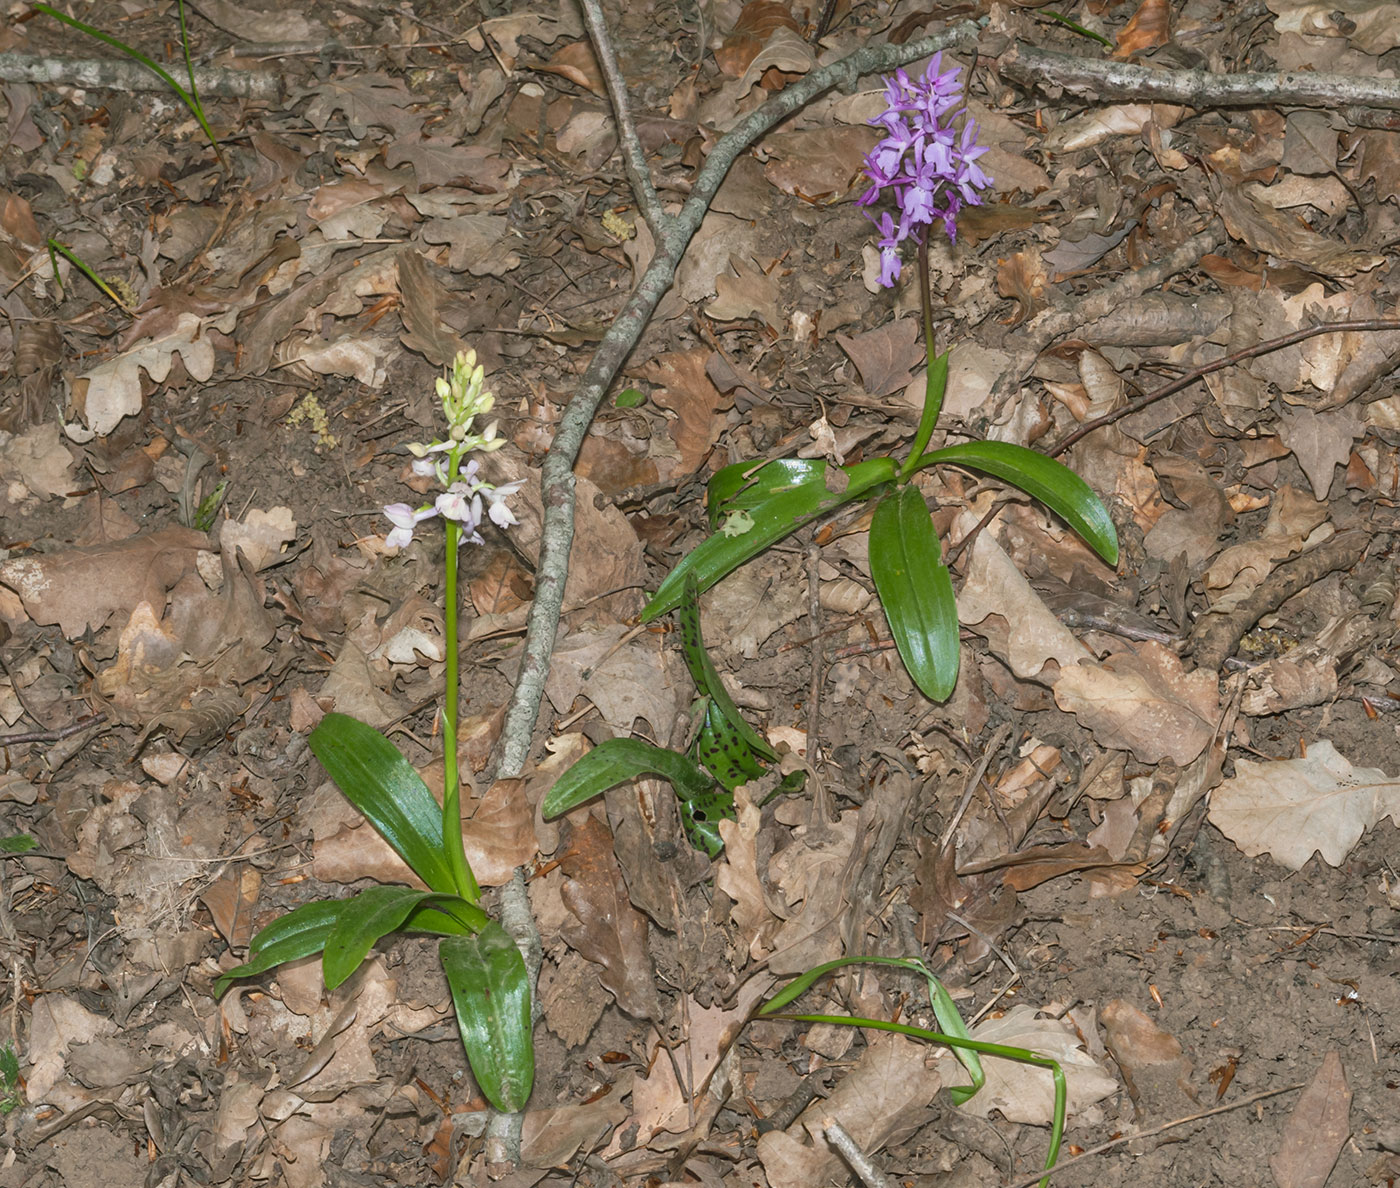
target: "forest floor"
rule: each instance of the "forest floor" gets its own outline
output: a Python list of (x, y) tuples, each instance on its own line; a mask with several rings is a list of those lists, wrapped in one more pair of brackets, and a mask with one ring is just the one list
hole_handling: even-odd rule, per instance
[[(621, 347), (603, 338), (655, 257), (675, 250), (633, 198), (604, 82), (575, 2), (191, 0), (187, 28), (220, 158), (176, 94), (117, 50), (9, 0), (0, 41), (0, 836), (0, 1188), (462, 1184), (810, 1188), (851, 1178), (824, 1129), (833, 1118), (890, 1183), (946, 1188), (1034, 1183), (1050, 1145), (1050, 1073), (990, 1058), (982, 1091), (955, 1106), (962, 1068), (947, 1050), (891, 1032), (749, 1016), (786, 978), (842, 956), (922, 957), (979, 1038), (1055, 1057), (1066, 1071), (1070, 1116), (1055, 1185), (1392, 1185), (1400, 1175), (1400, 684), (1396, 571), (1400, 238), (1400, 6), (1351, 0), (1072, 2), (1057, 16), (1032, 6), (839, 0), (829, 19), (799, 0), (707, 0), (606, 8), (647, 169), (668, 213), (685, 201), (709, 152), (754, 109), (863, 46), (902, 46), (948, 30), (994, 186), (929, 253), (938, 345), (953, 351), (936, 446), (991, 438), (1050, 452), (1079, 426), (1137, 403), (1060, 454), (1109, 507), (1122, 549), (1116, 568), (1006, 484), (946, 465), (917, 478), (944, 542), (961, 619), (961, 675), (946, 703), (925, 698), (903, 667), (871, 580), (868, 506), (855, 502), (785, 538), (701, 595), (705, 646), (737, 705), (807, 787), (762, 806), (742, 790), (715, 860), (690, 844), (670, 785), (643, 778), (546, 822), (540, 801), (570, 763), (609, 737), (685, 745), (694, 691), (668, 618), (638, 626), (647, 593), (707, 535), (706, 481), (730, 462), (798, 457), (848, 465), (910, 448), (925, 392), (916, 267), (882, 289), (875, 229), (856, 204), (885, 86), (877, 73), (822, 93), (739, 153), (659, 302)], [(430, 939), (389, 936), (333, 991), (314, 956), (214, 991), (256, 932), (295, 906), (409, 876), (312, 758), (306, 735), (333, 709), (377, 727), (442, 787), (443, 535), (428, 521), (405, 550), (386, 547), (384, 505), (432, 498), (406, 447), (444, 434), (435, 380), (468, 347), (483, 361), (505, 445), (485, 462), (519, 522), (463, 548), (462, 734), (467, 851), (490, 909), (520, 867), (543, 948), (533, 1088), (518, 1165), (488, 1165), (487, 1118)], [(563, 580), (539, 560), (562, 503), (542, 465), (598, 351), (606, 393), (577, 459), (574, 537), (558, 633), (530, 636), (551, 658), (542, 703), (508, 711), (535, 594)], [(935, 1026), (926, 981), (868, 965), (817, 982), (798, 1009)], [(60, 7), (185, 74), (174, 2), (63, 0)], [(1349, 328), (1276, 342), (1325, 321)], [(88, 59), (117, 72), (91, 86)]]

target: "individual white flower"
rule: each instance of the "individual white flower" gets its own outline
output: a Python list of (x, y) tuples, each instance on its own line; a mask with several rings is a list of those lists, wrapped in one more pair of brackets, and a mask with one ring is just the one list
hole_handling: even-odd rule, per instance
[(429, 507), (416, 510), (403, 502), (384, 506), (383, 512), (395, 526), (385, 537), (386, 547), (397, 550), (405, 548), (412, 542), (416, 525), (425, 519), (435, 516), (437, 512), (435, 508)]
[(485, 543), (477, 530), (481, 521), (483, 510), (481, 495), (474, 492), (469, 484), (459, 481), (437, 497), (435, 503), (436, 511), (445, 518), (455, 521), (460, 525), (464, 540), (469, 540), (473, 543)]
[(506, 498), (516, 493), (524, 484), (524, 480), (518, 480), (485, 490), (485, 494), (489, 505), (488, 514), (492, 522), (502, 529), (519, 522), (505, 502)]

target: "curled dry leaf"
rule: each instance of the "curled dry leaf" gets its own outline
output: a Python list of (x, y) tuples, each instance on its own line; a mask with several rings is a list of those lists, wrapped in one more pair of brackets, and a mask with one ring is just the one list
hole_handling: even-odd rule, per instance
[(1048, 279), (1041, 257), (1040, 249), (1033, 246), (999, 260), (996, 284), (998, 293), (1016, 303), (1016, 307), (1005, 323), (1014, 326), (1037, 314), (1044, 306)]
[(1385, 258), (1377, 253), (1349, 248), (1335, 239), (1313, 231), (1295, 217), (1274, 208), (1243, 187), (1222, 183), (1217, 186), (1216, 201), (1217, 209), (1231, 237), (1258, 251), (1299, 264), (1328, 276), (1341, 277), (1372, 269), (1383, 263)]
[(800, 35), (801, 27), (793, 16), (788, 5), (780, 0), (749, 0), (740, 12), (731, 31), (725, 38), (721, 47), (715, 51), (715, 61), (722, 72), (733, 77), (742, 75), (767, 41), (781, 28)]
[(1122, 999), (1114, 999), (1103, 1007), (1100, 1018), (1104, 1028), (1106, 1046), (1123, 1074), (1135, 1088), (1135, 1095), (1162, 1109), (1190, 1109), (1195, 1095), (1190, 1084), (1193, 1067), (1180, 1042), (1143, 1011)]
[(732, 900), (730, 915), (748, 941), (750, 958), (758, 961), (769, 950), (768, 942), (779, 923), (767, 904), (757, 866), (756, 840), (760, 824), (761, 812), (753, 803), (745, 786), (735, 791), (736, 821), (720, 821), (718, 827), (725, 844), (722, 859), (715, 868), (715, 886)]
[(1168, 44), (1171, 39), (1171, 6), (1168, 0), (1142, 0), (1137, 10), (1116, 37), (1117, 47), (1112, 56), (1119, 59), (1127, 59), (1143, 52)]
[(819, 600), (822, 607), (827, 610), (842, 614), (858, 614), (868, 606), (873, 596), (871, 591), (853, 579), (840, 576), (834, 580), (823, 582), (819, 590)]

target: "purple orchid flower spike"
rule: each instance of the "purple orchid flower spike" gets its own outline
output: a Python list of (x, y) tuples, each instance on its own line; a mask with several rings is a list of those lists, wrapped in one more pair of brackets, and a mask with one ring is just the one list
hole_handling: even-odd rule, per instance
[[(857, 201), (880, 232), (880, 285), (890, 288), (901, 273), (900, 244), (909, 237), (922, 244), (929, 227), (939, 223), (953, 241), (956, 236), (956, 215), (966, 206), (981, 204), (981, 192), (991, 186), (993, 180), (975, 163), (988, 149), (977, 143), (978, 126), (963, 108), (959, 66), (942, 69), (941, 55), (934, 56), (917, 82), (901, 69), (885, 81), (885, 110), (870, 122), (886, 132), (864, 162), (871, 185)], [(897, 221), (885, 212), (878, 216), (870, 209), (886, 192), (894, 198), (900, 211)]]

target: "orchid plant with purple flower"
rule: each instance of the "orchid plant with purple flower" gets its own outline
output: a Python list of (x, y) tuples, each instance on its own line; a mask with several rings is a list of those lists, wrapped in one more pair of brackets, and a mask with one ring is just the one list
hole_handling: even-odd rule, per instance
[(529, 978), (521, 955), (509, 933), (479, 907), (481, 892), (466, 856), (461, 819), (461, 785), (457, 751), (459, 691), (458, 646), (458, 552), (462, 541), (483, 542), (478, 530), (485, 515), (502, 528), (517, 522), (505, 500), (524, 484), (520, 480), (493, 486), (481, 477), (479, 461), (466, 455), (500, 448), (495, 422), (476, 434), (474, 418), (490, 411), (494, 401), (473, 351), (457, 355), (449, 377), (436, 380), (449, 430), (445, 440), (409, 446), (416, 475), (433, 477), (445, 488), (432, 502), (417, 508), (399, 502), (383, 508), (393, 526), (385, 541), (396, 552), (410, 544), (419, 523), (440, 516), (446, 525), (445, 701), (443, 714), (444, 788), (441, 806), (410, 762), (376, 729), (344, 714), (328, 713), (309, 737), (310, 748), (342, 792), (418, 876), (427, 889), (377, 884), (345, 900), (316, 901), (302, 905), (262, 930), (250, 943), (248, 961), (220, 976), (215, 989), (220, 994), (233, 979), (255, 975), (287, 962), (320, 953), (327, 988), (337, 987), (356, 970), (379, 939), (398, 930), (441, 935), (439, 954), (451, 992), (469, 1064), (486, 1098), (501, 1112), (519, 1111), (530, 1095), (534, 1072)]
[(886, 110), (869, 122), (882, 127), (887, 134), (864, 160), (872, 185), (857, 201), (857, 205), (869, 209), (888, 194), (894, 197), (901, 212), (897, 223), (887, 211), (879, 216), (866, 212), (880, 231), (881, 270), (879, 284), (891, 288), (901, 273), (900, 245), (910, 237), (924, 247), (928, 227), (940, 220), (950, 240), (956, 240), (956, 217), (963, 206), (981, 204), (980, 192), (993, 183), (976, 162), (988, 149), (978, 144), (978, 123), (959, 106), (963, 96), (957, 78), (961, 68), (941, 69), (941, 54), (935, 54), (920, 81), (914, 82), (902, 68), (886, 82)]
[[(945, 68), (936, 54), (916, 79), (901, 69), (886, 81), (884, 110), (872, 122), (885, 132), (864, 161), (871, 185), (857, 200), (878, 231), (881, 286), (891, 287), (901, 274), (901, 248), (907, 239), (916, 244), (927, 361), (925, 402), (912, 446), (903, 461), (881, 456), (841, 467), (836, 475), (821, 458), (734, 463), (712, 476), (707, 506), (714, 531), (669, 573), (643, 612), (645, 622), (681, 606), (689, 581), (703, 591), (736, 567), (799, 528), (856, 499), (876, 500), (869, 537), (870, 571), (900, 655), (916, 685), (930, 698), (940, 702), (952, 694), (959, 668), (959, 627), (952, 583), (924, 495), (912, 480), (919, 471), (939, 465), (954, 465), (995, 476), (1024, 490), (1062, 518), (1110, 565), (1117, 565), (1118, 546), (1115, 528), (1100, 499), (1079, 476), (1060, 463), (1024, 446), (998, 441), (970, 441), (929, 450), (946, 389), (949, 353), (935, 353), (927, 235), (937, 226), (955, 241), (957, 213), (980, 202), (993, 181), (977, 163), (988, 149), (978, 143), (978, 125), (964, 107), (959, 66)], [(891, 198), (896, 212), (873, 208)]]

